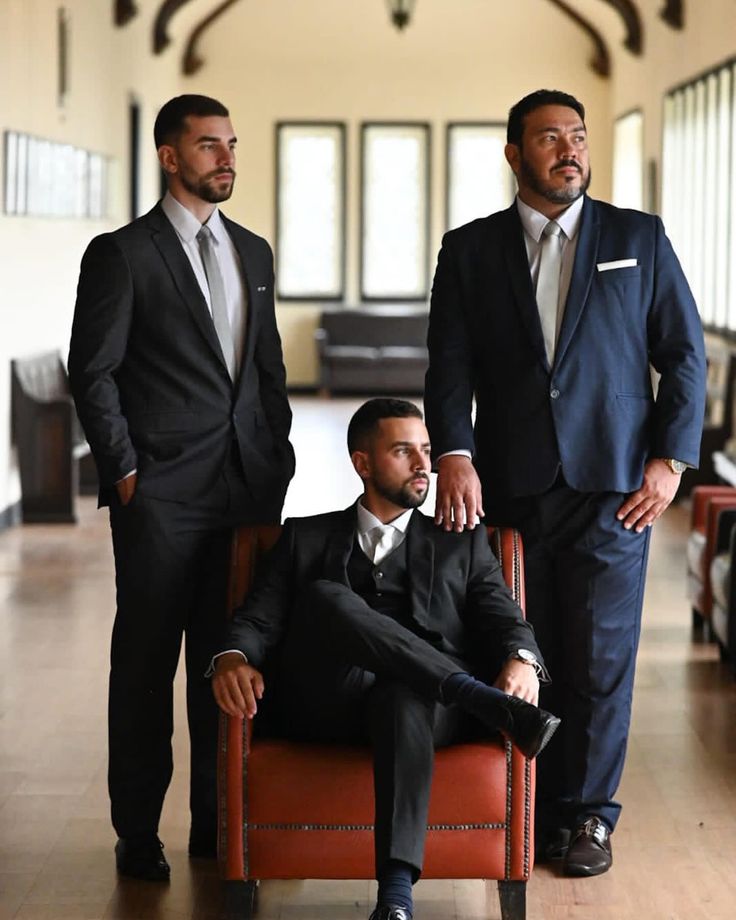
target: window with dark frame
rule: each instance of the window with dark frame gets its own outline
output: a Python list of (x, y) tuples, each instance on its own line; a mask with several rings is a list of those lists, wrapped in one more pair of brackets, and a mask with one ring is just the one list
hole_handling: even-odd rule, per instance
[(366, 301), (394, 302), (427, 300), (429, 291), (428, 256), (429, 252), (430, 190), (430, 124), (422, 122), (371, 122), (361, 124), (361, 163), (360, 278), (361, 300)]
[(345, 286), (345, 124), (340, 122), (281, 122), (276, 125), (276, 283), (278, 299), (285, 301), (319, 300), (334, 301), (343, 299)]

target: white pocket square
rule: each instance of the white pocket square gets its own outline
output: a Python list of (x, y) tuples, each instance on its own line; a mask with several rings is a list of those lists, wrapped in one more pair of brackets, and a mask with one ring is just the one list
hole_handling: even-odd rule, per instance
[(599, 263), (596, 266), (598, 272), (602, 272), (629, 267), (634, 267), (638, 265), (638, 260), (635, 258), (629, 258), (627, 259), (623, 259)]
[(258, 292), (263, 292), (267, 290), (267, 286), (263, 285), (265, 286), (258, 286), (257, 289)]

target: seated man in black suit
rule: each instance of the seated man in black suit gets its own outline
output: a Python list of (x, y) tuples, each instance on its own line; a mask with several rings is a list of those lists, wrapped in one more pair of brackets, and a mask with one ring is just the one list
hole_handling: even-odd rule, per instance
[(412, 916), (412, 885), (421, 873), (434, 750), (474, 731), (501, 730), (529, 757), (536, 757), (553, 734), (560, 720), (536, 707), (540, 676), (547, 677), (533, 633), (507, 590), (483, 528), (452, 534), (435, 528), (431, 519), (414, 510), (424, 502), (429, 486), (430, 444), (421, 413), (411, 402), (373, 398), (356, 411), (348, 428), (348, 448), (365, 492), (349, 509), (288, 521), (251, 595), (235, 613), (225, 651), (217, 657), (212, 687), (219, 706), (231, 716), (252, 718), (265, 691), (262, 670), (266, 664), (272, 713), (287, 736), (307, 740), (369, 740), (373, 749), (376, 794), (375, 835), (378, 904), (370, 920), (409, 920)]

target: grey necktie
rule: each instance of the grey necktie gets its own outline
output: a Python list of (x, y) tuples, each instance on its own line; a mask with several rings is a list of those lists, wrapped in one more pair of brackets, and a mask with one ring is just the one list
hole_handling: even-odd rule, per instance
[(560, 279), (562, 260), (562, 248), (563, 236), (561, 228), (556, 221), (550, 221), (544, 226), (536, 291), (536, 297), (547, 357), (551, 366), (553, 362), (556, 343)]
[(387, 526), (380, 527), (376, 526), (373, 530), (373, 562), (377, 565), (393, 550), (393, 542), (394, 528)]
[(229, 374), (234, 381), (237, 374), (237, 362), (231, 326), (229, 320), (223, 279), (216, 257), (212, 231), (204, 224), (197, 235), (201, 255), (209, 289), (212, 315), (215, 328)]

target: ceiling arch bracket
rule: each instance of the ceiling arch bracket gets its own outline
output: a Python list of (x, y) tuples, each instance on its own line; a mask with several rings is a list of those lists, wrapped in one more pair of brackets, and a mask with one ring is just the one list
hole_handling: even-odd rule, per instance
[(666, 0), (664, 5), (659, 14), (664, 21), (674, 29), (680, 30), (684, 29), (685, 24), (684, 19), (684, 0)]
[(198, 72), (205, 62), (198, 53), (198, 47), (200, 39), (210, 26), (238, 0), (223, 0), (210, 14), (200, 21), (190, 34), (182, 60), (182, 70), (183, 74), (190, 76)]
[(606, 78), (610, 76), (611, 71), (610, 54), (606, 43), (600, 32), (586, 19), (563, 0), (549, 0), (556, 6), (587, 34), (593, 43), (593, 53), (589, 62), (592, 70), (600, 76)]

